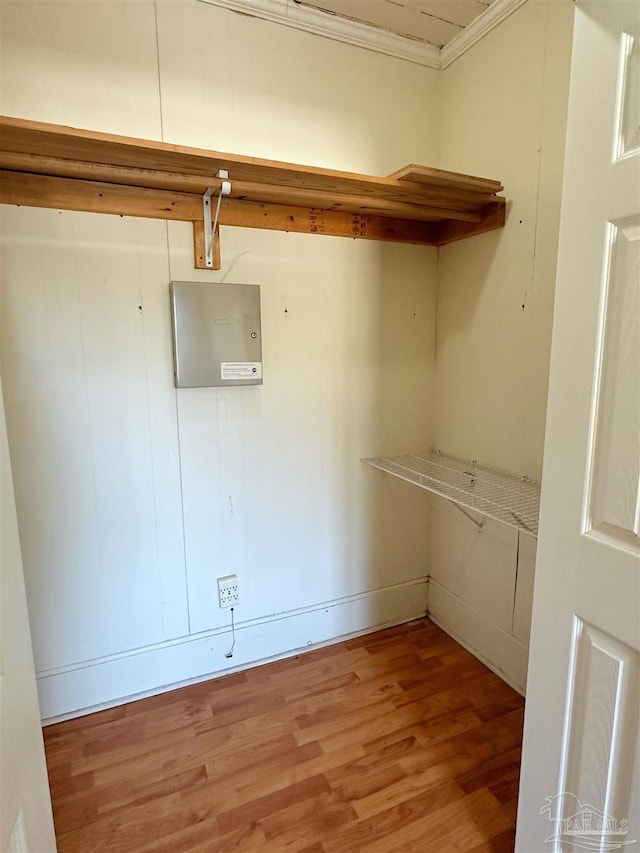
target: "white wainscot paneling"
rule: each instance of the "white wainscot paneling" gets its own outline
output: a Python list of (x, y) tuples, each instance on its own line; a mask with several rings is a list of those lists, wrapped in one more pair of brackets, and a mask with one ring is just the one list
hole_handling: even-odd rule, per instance
[(39, 675), (38, 683), (42, 717), (47, 722), (115, 705), (184, 684), (205, 679), (339, 640), (352, 635), (364, 633), (424, 616), (426, 605), (426, 578), (286, 614), (269, 620), (259, 620), (237, 624), (235, 652), (232, 661), (225, 658), (232, 642), (228, 610), (226, 614), (227, 624), (223, 630), (137, 650), (132, 653), (94, 661), (82, 666), (64, 668)]
[(428, 605), (429, 617), (439, 626), (471, 652), (521, 694), (525, 694), (528, 658), (528, 647), (511, 634), (502, 630), (470, 607), (462, 600), (431, 578), (429, 584)]
[(4, 210), (2, 358), (9, 435), (37, 671), (47, 670), (185, 635), (188, 630), (175, 396), (173, 388), (165, 226), (160, 222), (48, 210), (9, 208)]
[(440, 499), (433, 499), (432, 506), (430, 557), (430, 576), (486, 619), (504, 631), (511, 631), (515, 588), (518, 533), (507, 526), (475, 514), (474, 516), (482, 526), (481, 531), (451, 503)]
[[(245, 388), (178, 390), (178, 400), (191, 634), (225, 625), (226, 615), (217, 605), (216, 576), (238, 573), (240, 591), (239, 620), (259, 619), (426, 577), (428, 506), (420, 490), (394, 487), (382, 479), (374, 482), (360, 461), (370, 446), (377, 447), (389, 410), (404, 423), (407, 434), (428, 434), (428, 372), (432, 350), (433, 266), (418, 266), (414, 249), (380, 247), (372, 243), (240, 229), (222, 229), (222, 274), (225, 280), (261, 285), (264, 385)], [(193, 279), (190, 226), (172, 222), (169, 227), (171, 278)], [(399, 415), (399, 375), (411, 407)], [(381, 365), (394, 355), (395, 379), (389, 382)], [(430, 252), (417, 251), (421, 262), (433, 262)]]
[(524, 693), (526, 681), (535, 545), (533, 537), (521, 535), (521, 543), (526, 540), (521, 556), (523, 560), (522, 575), (518, 566), (518, 532), (504, 525), (478, 515), (472, 514), (482, 526), (480, 530), (452, 504), (443, 500), (434, 499), (431, 527), (428, 611), (434, 621), (520, 692)]
[[(245, 388), (220, 388), (182, 389), (177, 392), (180, 430), (185, 540), (188, 575), (190, 626), (192, 634), (225, 624), (227, 615), (218, 606), (217, 577), (235, 573), (239, 578), (241, 608), (245, 611), (249, 592), (245, 583), (244, 504), (245, 476), (243, 452), (242, 406)], [(260, 396), (260, 389), (257, 385), (249, 391)]]

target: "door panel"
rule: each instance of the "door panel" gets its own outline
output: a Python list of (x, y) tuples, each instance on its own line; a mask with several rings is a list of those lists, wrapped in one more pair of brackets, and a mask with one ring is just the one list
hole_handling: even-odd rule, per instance
[(639, 693), (640, 671), (640, 281), (640, 4), (635, 0), (577, 0), (576, 9), (545, 452), (516, 849), (521, 852), (640, 849)]
[(586, 531), (598, 534), (604, 539), (628, 545), (638, 553), (639, 547), (640, 454), (637, 447), (640, 434), (640, 385), (637, 381), (638, 364), (640, 360), (640, 302), (637, 282), (640, 275), (639, 264), (640, 216), (636, 215), (608, 224), (605, 241), (601, 318), (599, 323), (597, 376), (592, 418), (595, 435), (588, 472), (590, 490)]
[(638, 736), (638, 652), (595, 627), (575, 617), (574, 624), (574, 640), (569, 674), (570, 692), (567, 713), (567, 730), (564, 736), (564, 752), (559, 787), (565, 792), (571, 792), (581, 803), (588, 804), (604, 814), (629, 815), (631, 790), (633, 783), (633, 758)]

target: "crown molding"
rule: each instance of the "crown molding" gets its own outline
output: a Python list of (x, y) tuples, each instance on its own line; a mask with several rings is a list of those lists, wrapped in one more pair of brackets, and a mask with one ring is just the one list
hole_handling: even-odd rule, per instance
[(329, 38), (347, 44), (415, 63), (424, 66), (439, 69), (441, 65), (440, 49), (433, 45), (392, 33), (386, 30), (371, 26), (293, 2), (293, 0), (199, 0), (203, 2), (250, 16), (286, 25), (293, 28)]
[(198, 0), (202, 2), (249, 16), (281, 24), (347, 44), (435, 69), (446, 68), (518, 8), (528, 0), (496, 0), (478, 17), (441, 49), (429, 43), (396, 34), (386, 30), (300, 4), (294, 0)]
[(442, 48), (440, 52), (442, 70), (450, 65), (493, 29), (497, 26), (518, 8), (528, 0), (495, 0), (490, 6)]

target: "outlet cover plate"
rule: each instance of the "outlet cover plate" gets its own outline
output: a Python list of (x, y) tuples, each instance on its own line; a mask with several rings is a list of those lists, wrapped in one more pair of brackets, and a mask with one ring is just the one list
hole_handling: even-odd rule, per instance
[(228, 608), (233, 607), (239, 603), (239, 592), (237, 575), (233, 574), (217, 578), (219, 602), (220, 608)]

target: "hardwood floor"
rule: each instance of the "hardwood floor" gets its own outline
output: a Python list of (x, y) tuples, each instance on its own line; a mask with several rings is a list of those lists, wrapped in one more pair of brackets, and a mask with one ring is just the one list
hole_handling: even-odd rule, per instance
[(500, 853), (513, 850), (523, 711), (522, 698), (433, 624), (425, 620), (391, 629), (46, 728), (45, 740), (59, 853), (181, 851), (286, 853), (410, 853)]

